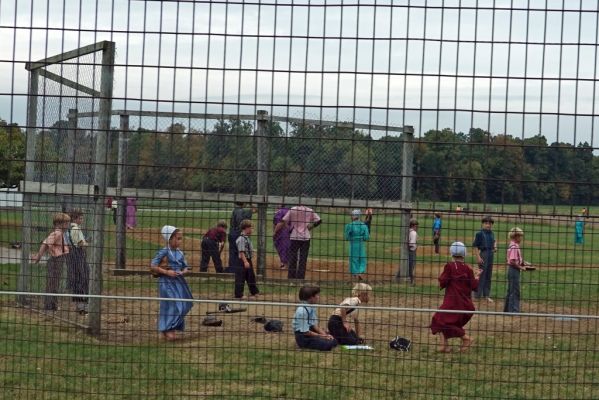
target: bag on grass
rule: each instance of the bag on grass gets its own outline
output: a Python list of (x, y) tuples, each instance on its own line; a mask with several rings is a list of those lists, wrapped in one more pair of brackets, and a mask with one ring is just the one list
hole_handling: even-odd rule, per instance
[(402, 336), (397, 336), (392, 340), (390, 342), (390, 348), (399, 351), (403, 351), (405, 352), (410, 351), (411, 347), (411, 342), (409, 339), (401, 337)]
[(264, 328), (266, 331), (271, 332), (282, 332), (283, 330), (283, 324), (281, 321), (277, 320), (270, 320), (265, 323)]

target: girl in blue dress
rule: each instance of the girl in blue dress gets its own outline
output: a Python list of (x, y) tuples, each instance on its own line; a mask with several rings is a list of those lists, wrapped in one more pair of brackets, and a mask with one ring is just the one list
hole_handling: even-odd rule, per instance
[[(188, 285), (184, 277), (191, 269), (187, 264), (183, 253), (180, 249), (182, 241), (183, 235), (181, 231), (173, 226), (165, 225), (161, 230), (161, 234), (165, 240), (166, 247), (158, 251), (151, 262), (150, 268), (153, 274), (158, 277), (159, 295), (162, 298), (191, 299), (193, 298)], [(176, 340), (176, 331), (183, 331), (185, 326), (185, 317), (192, 307), (192, 302), (174, 301), (161, 301), (158, 324), (158, 329), (167, 340)]]

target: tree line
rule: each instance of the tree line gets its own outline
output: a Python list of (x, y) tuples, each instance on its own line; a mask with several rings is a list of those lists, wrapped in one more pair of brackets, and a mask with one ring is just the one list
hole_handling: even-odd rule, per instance
[[(494, 134), (479, 128), (473, 128), (467, 133), (455, 132), (450, 129), (430, 130), (413, 141), (413, 199), (425, 201), (549, 204), (591, 204), (599, 201), (599, 158), (588, 143), (549, 142), (542, 134), (526, 138), (502, 134)], [(403, 138), (396, 136), (374, 138), (366, 132), (344, 127), (292, 124), (285, 129), (280, 123), (272, 122), (267, 125), (268, 193), (274, 195), (305, 195), (309, 196), (396, 200), (401, 198)], [(235, 193), (256, 193), (256, 159), (258, 150), (253, 121), (222, 120), (206, 131), (188, 129), (178, 122), (161, 131), (140, 128), (128, 134), (126, 181), (125, 185), (131, 187)], [(94, 153), (94, 139), (89, 131), (81, 129), (69, 134), (65, 121), (58, 121), (53, 127), (36, 133), (36, 178), (50, 181), (75, 180), (79, 183), (89, 182), (92, 176), (91, 160)], [(25, 133), (19, 126), (0, 120), (0, 184), (15, 184), (24, 177)], [(116, 184), (118, 130), (110, 131), (108, 168), (112, 186)]]

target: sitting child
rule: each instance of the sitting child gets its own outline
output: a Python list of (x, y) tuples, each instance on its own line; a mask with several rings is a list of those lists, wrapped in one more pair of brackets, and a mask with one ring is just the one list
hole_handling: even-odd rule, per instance
[(306, 304), (298, 306), (292, 321), (292, 327), (294, 332), (297, 345), (301, 348), (311, 349), (325, 351), (329, 351), (337, 345), (337, 341), (328, 333), (318, 326), (318, 321), (315, 307), (310, 307), (310, 304), (315, 304), (319, 302), (320, 294), (320, 288), (313, 286), (303, 286), (299, 292), (299, 299)]
[[(352, 297), (345, 298), (338, 309), (337, 307), (334, 312), (330, 317), (328, 323), (328, 329), (332, 336), (336, 339), (339, 344), (348, 345), (355, 345), (364, 343), (364, 339), (360, 337), (360, 324), (357, 316), (359, 310), (352, 308), (363, 303), (368, 303), (369, 299), (369, 293), (373, 290), (370, 285), (363, 283), (357, 283), (352, 290)], [(353, 331), (347, 319), (350, 314), (353, 320), (355, 329)]]

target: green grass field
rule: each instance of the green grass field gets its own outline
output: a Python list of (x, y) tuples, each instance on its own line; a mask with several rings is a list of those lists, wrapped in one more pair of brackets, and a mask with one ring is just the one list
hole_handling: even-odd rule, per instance
[[(438, 339), (429, 334), (430, 313), (374, 310), (364, 312), (365, 335), (376, 350), (356, 353), (339, 349), (327, 354), (297, 350), (288, 327), (293, 308), (250, 306), (248, 313), (228, 315), (222, 328), (204, 328), (198, 323), (210, 305), (197, 303), (188, 318), (188, 328), (183, 340), (172, 344), (156, 340), (155, 323), (158, 307), (155, 302), (104, 301), (103, 334), (94, 338), (66, 323), (14, 307), (13, 296), (1, 296), (0, 301), (0, 398), (87, 399), (253, 398), (340, 399), (459, 399), (463, 398), (572, 399), (599, 399), (599, 356), (597, 336), (599, 325), (596, 319), (561, 321), (546, 317), (524, 317), (497, 315), (476, 315), (467, 327), (477, 342), (469, 353), (440, 354), (435, 351)], [(539, 266), (539, 270), (522, 275), (522, 309), (526, 312), (599, 315), (599, 276), (595, 225), (587, 224), (585, 246), (573, 245), (573, 220), (540, 215), (524, 216), (497, 216), (494, 231), (499, 242), (498, 263), (505, 252), (507, 230), (516, 225), (525, 230), (524, 257)], [(139, 228), (157, 236), (160, 226), (167, 223), (182, 227), (190, 239), (200, 239), (202, 232), (218, 219), (228, 219), (229, 209), (207, 212), (201, 210), (182, 212), (141, 210), (138, 215)], [(375, 286), (372, 306), (437, 308), (443, 298), (433, 276), (414, 287), (389, 282)], [(348, 244), (342, 240), (343, 225), (349, 221), (345, 213), (322, 210), (323, 224), (315, 231), (310, 255), (315, 258), (345, 260)], [(373, 222), (373, 236), (368, 248), (370, 262), (398, 263), (399, 214), (378, 213)], [(156, 281), (149, 276), (119, 277), (104, 275), (104, 289), (107, 294), (131, 296), (156, 296)], [(444, 215), (443, 247), (455, 239), (470, 243), (479, 227), (479, 215)], [(231, 281), (195, 277), (188, 279), (194, 296), (201, 299), (226, 299), (231, 295)], [(448, 256), (431, 254), (430, 214), (419, 214), (422, 250), (417, 263), (441, 268)], [(274, 281), (260, 284), (266, 301), (295, 301), (298, 286)], [(493, 289), (494, 304), (481, 303), (476, 306), (481, 311), (501, 311), (506, 282), (504, 267), (495, 269)], [(4, 243), (20, 238), (20, 214), (1, 211), (0, 240)], [(284, 334), (268, 334), (248, 322), (248, 316), (265, 313), (286, 322)], [(156, 240), (143, 240), (134, 235), (126, 241), (129, 257), (149, 259), (158, 246)], [(322, 304), (335, 304), (348, 294), (348, 282), (323, 283)], [(16, 287), (18, 264), (1, 265), (0, 280), (5, 291)], [(397, 334), (412, 338), (415, 347), (408, 354), (389, 350), (388, 341)], [(34, 216), (40, 238), (44, 233), (51, 214), (39, 210)], [(114, 234), (105, 235), (105, 259), (113, 260)], [(44, 288), (44, 269), (42, 264), (37, 268), (37, 287)], [(128, 315), (129, 322), (120, 326), (109, 321)], [(326, 322), (327, 310), (320, 310), (321, 326)], [(267, 251), (272, 254), (272, 242), (268, 240)], [(107, 215), (107, 226), (113, 224)]]

